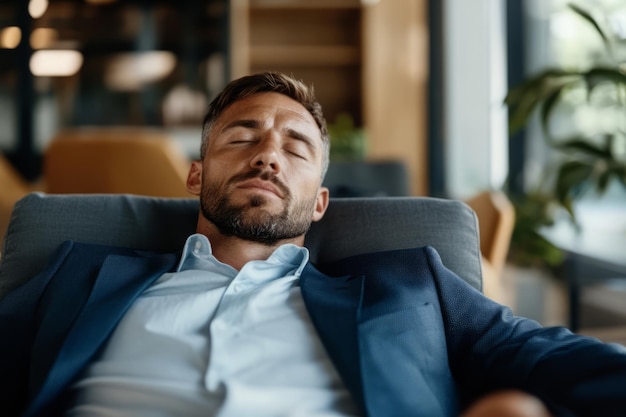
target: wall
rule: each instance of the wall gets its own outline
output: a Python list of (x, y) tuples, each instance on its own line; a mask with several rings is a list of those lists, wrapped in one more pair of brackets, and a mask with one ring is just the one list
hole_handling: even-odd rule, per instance
[(465, 198), (481, 190), (500, 187), (504, 182), (507, 171), (508, 136), (506, 112), (503, 102), (506, 92), (506, 58), (504, 0), (444, 0), (444, 118), (446, 174), (446, 186), (449, 196), (456, 198)]

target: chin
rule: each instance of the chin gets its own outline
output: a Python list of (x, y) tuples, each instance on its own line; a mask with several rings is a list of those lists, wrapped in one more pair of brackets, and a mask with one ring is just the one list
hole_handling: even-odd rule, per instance
[(236, 198), (231, 197), (230, 202), (231, 207), (239, 207), (244, 212), (249, 215), (252, 215), (256, 213), (264, 213), (267, 215), (276, 215), (282, 213), (285, 209), (284, 204), (286, 203), (282, 200), (275, 199), (262, 193), (253, 193), (243, 196), (239, 196)]
[(267, 206), (267, 200), (265, 197), (258, 195), (254, 195), (249, 198), (249, 205), (252, 207), (262, 207)]

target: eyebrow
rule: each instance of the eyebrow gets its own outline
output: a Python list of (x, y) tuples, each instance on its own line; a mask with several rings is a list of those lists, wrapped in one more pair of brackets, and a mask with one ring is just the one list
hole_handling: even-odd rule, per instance
[[(261, 128), (261, 122), (257, 120), (251, 119), (239, 119), (241, 120), (236, 120), (226, 125), (222, 131), (224, 132), (240, 127), (251, 129), (257, 129)], [(282, 130), (291, 138), (302, 142), (312, 149), (315, 149), (314, 141), (308, 136), (296, 130), (290, 128), (286, 128)]]
[(316, 148), (312, 139), (308, 136), (300, 132), (290, 128), (287, 128), (286, 130), (285, 128), (287, 135), (293, 139), (303, 142), (309, 147), (312, 149)]
[(236, 120), (226, 125), (222, 131), (226, 131), (239, 127), (241, 127), (253, 129), (259, 128), (262, 124), (258, 121), (253, 119), (239, 119), (241, 120)]

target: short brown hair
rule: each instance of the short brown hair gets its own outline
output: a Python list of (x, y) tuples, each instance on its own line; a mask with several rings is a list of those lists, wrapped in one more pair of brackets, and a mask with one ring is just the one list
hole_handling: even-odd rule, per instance
[(287, 96), (300, 103), (312, 116), (320, 130), (323, 148), (322, 171), (322, 177), (324, 176), (328, 167), (329, 160), (330, 142), (326, 123), (320, 103), (316, 99), (313, 86), (281, 73), (273, 72), (265, 72), (242, 77), (231, 81), (209, 105), (208, 111), (203, 121), (202, 138), (200, 153), (201, 159), (205, 157), (208, 147), (208, 137), (214, 124), (224, 110), (233, 103), (255, 94), (267, 92), (276, 92)]

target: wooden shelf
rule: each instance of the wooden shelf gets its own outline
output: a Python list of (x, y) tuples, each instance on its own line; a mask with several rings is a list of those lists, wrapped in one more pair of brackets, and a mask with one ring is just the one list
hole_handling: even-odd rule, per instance
[(247, 0), (247, 8), (240, 10), (242, 30), (234, 32), (241, 40), (233, 50), (239, 52), (237, 74), (265, 71), (277, 71), (287, 73), (314, 85), (318, 100), (322, 103), (327, 119), (333, 121), (339, 113), (349, 112), (357, 123), (362, 123), (362, 94), (361, 90), (362, 56), (361, 28), (362, 24), (362, 6), (360, 0)]
[(251, 46), (250, 51), (250, 58), (255, 66), (308, 66), (312, 67), (329, 66), (349, 66), (360, 65), (360, 49), (356, 46), (286, 46), (274, 45), (272, 46)]
[(250, 0), (250, 8), (253, 9), (359, 9), (361, 6), (361, 0)]
[(275, 71), (284, 72), (315, 86), (315, 93), (324, 110), (327, 120), (331, 122), (341, 113), (349, 113), (358, 125), (368, 130), (368, 157), (374, 159), (395, 159), (405, 162), (410, 172), (412, 194), (423, 195), (427, 193), (427, 120), (426, 116), (427, 78), (426, 70), (414, 63), (428, 63), (427, 41), (428, 25), (427, 0), (388, 0), (375, 2), (356, 0), (229, 0), (231, 15), (230, 33), (231, 41), (230, 69), (233, 77), (261, 71)]

